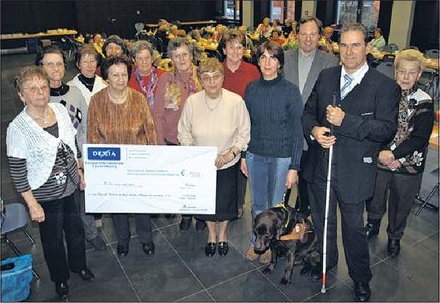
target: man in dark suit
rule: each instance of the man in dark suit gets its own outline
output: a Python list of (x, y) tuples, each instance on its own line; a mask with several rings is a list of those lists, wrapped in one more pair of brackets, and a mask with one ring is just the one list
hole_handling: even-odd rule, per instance
[[(299, 87), (304, 105), (308, 99), (320, 72), (326, 68), (338, 65), (338, 60), (335, 56), (317, 49), (321, 34), (321, 28), (322, 24), (320, 20), (314, 17), (305, 17), (297, 25), (298, 38), (299, 42), (299, 49), (289, 50), (285, 52), (285, 56), (284, 75), (285, 79), (291, 82)], [(298, 195), (295, 208), (307, 216), (310, 212), (309, 208), (307, 184), (300, 172), (299, 174), (298, 191)], [(301, 162), (301, 169), (303, 169), (307, 159), (307, 144), (305, 141)]]
[[(343, 245), (350, 277), (353, 279), (355, 296), (358, 301), (368, 301), (371, 294), (369, 282), (372, 277), (367, 239), (364, 228), (363, 215), (365, 200), (369, 199), (373, 194), (378, 154), (381, 146), (393, 138), (396, 130), (396, 122), (398, 109), (399, 89), (395, 82), (371, 68), (366, 64), (367, 46), (367, 31), (362, 24), (348, 24), (342, 28), (339, 46), (342, 66), (334, 67), (322, 71), (306, 104), (303, 119), (304, 131), (309, 143), (309, 158), (305, 167), (304, 176), (308, 183), (311, 212), (318, 236), (319, 248), (322, 252), (326, 189), (326, 181), (329, 157), (328, 156), (329, 147), (333, 145), (333, 151), (330, 198), (329, 205), (327, 247), (327, 266), (329, 270), (338, 264), (338, 254), (336, 240), (336, 231), (337, 227), (336, 210), (338, 202), (341, 214)], [(319, 273), (320, 267), (313, 271)]]

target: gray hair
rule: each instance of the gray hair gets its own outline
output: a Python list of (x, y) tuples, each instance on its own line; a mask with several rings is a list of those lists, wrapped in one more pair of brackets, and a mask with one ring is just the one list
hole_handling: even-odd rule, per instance
[(344, 24), (340, 31), (340, 37), (341, 37), (343, 33), (350, 31), (357, 31), (362, 33), (363, 34), (365, 43), (369, 42), (368, 41), (368, 35), (366, 27), (362, 24), (358, 23), (347, 23), (349, 24)]
[(189, 52), (193, 57), (194, 53), (194, 47), (192, 43), (185, 38), (183, 37), (177, 37), (177, 38), (170, 40), (167, 49), (167, 54), (170, 59), (171, 57), (173, 52), (179, 48), (183, 46), (185, 46), (188, 48)]
[(136, 55), (136, 54), (145, 49), (149, 51), (151, 57), (153, 57), (153, 53), (154, 49), (153, 45), (149, 42), (144, 40), (142, 40), (134, 42), (130, 50), (130, 55), (134, 60)]

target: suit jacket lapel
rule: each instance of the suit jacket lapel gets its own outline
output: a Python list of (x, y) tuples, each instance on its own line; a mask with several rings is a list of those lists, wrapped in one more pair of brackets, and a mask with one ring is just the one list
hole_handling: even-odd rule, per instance
[[(371, 81), (372, 81), (372, 71), (370, 66), (367, 72), (362, 79), (361, 82), (352, 89), (341, 102), (340, 102), (345, 110), (348, 110), (352, 108), (357, 105), (356, 104), (358, 99), (362, 99), (362, 92), (371, 89), (369, 88), (373, 85)], [(340, 89), (339, 91), (339, 99), (340, 97)], [(339, 78), (340, 80), (340, 76), (339, 74)]]
[(313, 88), (314, 84), (311, 79), (316, 79), (321, 67), (322, 63), (322, 57), (318, 49), (315, 51), (315, 55), (307, 78), (305, 84), (302, 94), (303, 98), (309, 96)]
[(294, 82), (292, 82), (298, 86), (299, 86), (299, 78), (298, 61), (298, 49), (293, 52), (292, 53), (292, 62), (294, 62), (293, 67), (293, 76)]

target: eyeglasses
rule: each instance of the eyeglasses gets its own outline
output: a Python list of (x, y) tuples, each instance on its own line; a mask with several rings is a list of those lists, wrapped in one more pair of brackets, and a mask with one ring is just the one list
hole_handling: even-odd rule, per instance
[(189, 52), (183, 52), (185, 53), (172, 54), (172, 57), (175, 59), (187, 59), (189, 56), (190, 55)]
[(49, 63), (44, 63), (41, 65), (46, 66), (47, 66), (53, 69), (53, 68), (57, 67), (58, 68), (64, 67), (65, 64), (62, 62), (47, 62)]
[(49, 87), (46, 83), (45, 85), (39, 86), (35, 86), (23, 87), (23, 89), (25, 89), (29, 91), (30, 93), (35, 94), (40, 90), (43, 92), (49, 91)]
[(135, 57), (135, 61), (138, 62), (148, 62), (152, 60), (152, 58), (150, 57)]
[(264, 55), (262, 55), (259, 57), (259, 61), (261, 62), (265, 61), (264, 62), (268, 61), (272, 63), (276, 61), (277, 60), (279, 60), (276, 57), (272, 55), (268, 56)]
[(214, 72), (216, 73), (203, 73), (200, 77), (203, 82), (207, 82), (212, 81), (216, 82), (223, 78), (223, 74), (219, 72)]
[(402, 76), (415, 77), (419, 74), (420, 71), (416, 70), (414, 70), (398, 69), (397, 68), (396, 72), (399, 76), (404, 77)]
[(313, 38), (319, 35), (319, 33), (317, 32), (313, 32), (309, 33), (299, 32), (299, 34), (298, 35), (303, 38), (304, 37), (309, 37)]

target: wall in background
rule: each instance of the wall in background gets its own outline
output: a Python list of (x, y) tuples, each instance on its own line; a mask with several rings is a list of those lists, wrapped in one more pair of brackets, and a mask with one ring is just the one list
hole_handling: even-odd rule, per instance
[(85, 1), (81, 0), (73, 1), (23, 1), (19, 0), (13, 1), (1, 1), (1, 34), (21, 32), (33, 33), (49, 29), (64, 28), (75, 29), (81, 32), (105, 32), (109, 34), (117, 34), (126, 38), (133, 38), (136, 32), (134, 26), (135, 22), (156, 23), (161, 17), (170, 21), (178, 20), (183, 21), (215, 20), (216, 12), (216, 1), (98, 1)]
[(116, 34), (128, 38), (133, 38), (136, 32), (134, 25), (136, 22), (155, 23), (162, 18), (171, 21), (190, 21), (215, 20), (216, 12), (216, 1), (116, 1), (75, 1), (78, 18), (78, 30), (86, 32), (91, 32), (95, 31)]
[(415, 7), (413, 24), (410, 39), (410, 45), (418, 46), (420, 50), (439, 49), (439, 1), (416, 1)]
[(1, 34), (8, 34), (21, 32), (24, 33), (34, 33), (50, 29), (63, 28), (76, 29), (78, 26), (75, 5), (74, 1), (23, 1), (19, 0), (13, 1), (4, 1), (2, 0), (0, 4), (1, 6)]

